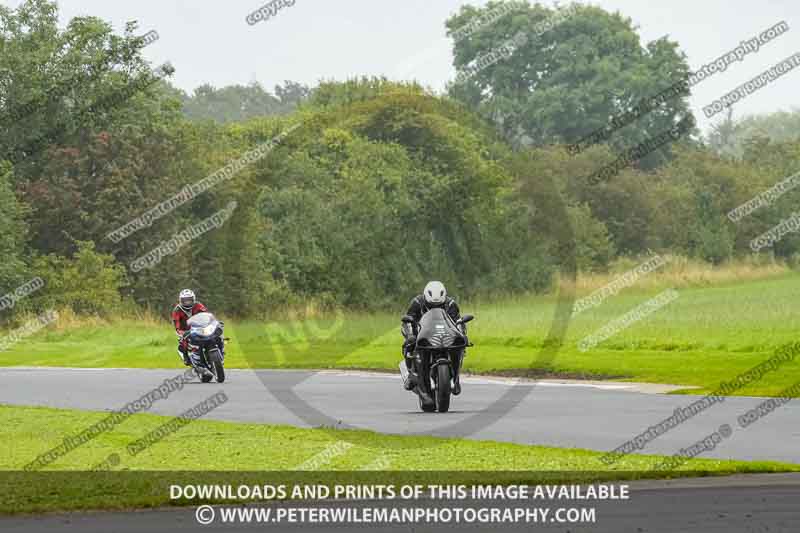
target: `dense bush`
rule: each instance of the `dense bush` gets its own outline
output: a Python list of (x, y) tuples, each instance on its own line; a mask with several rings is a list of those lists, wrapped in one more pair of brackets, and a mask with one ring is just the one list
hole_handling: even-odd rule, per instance
[(508, 282), (523, 291), (547, 286), (549, 266), (533, 259), (530, 254), (544, 239), (529, 231), (528, 211), (511, 192), (515, 179), (485, 148), (492, 141), (462, 125), (448, 102), (396, 89), (374, 99), (327, 109), (311, 120), (326, 124), (307, 142), (295, 146), (261, 192), (262, 213), (271, 228), (264, 238), (265, 258), (274, 278), (280, 279), (290, 294), (351, 306), (394, 305), (416, 293), (428, 278), (448, 280), (455, 293), (506, 290)]
[(0, 162), (0, 258), (0, 295), (5, 294), (4, 288), (13, 288), (24, 282), (27, 269), (23, 258), (26, 242), (26, 227), (23, 221), (23, 210), (16, 198), (11, 187), (10, 170), (8, 166)]
[(46, 282), (46, 290), (31, 297), (39, 309), (52, 308), (70, 308), (76, 313), (105, 315), (121, 311), (122, 300), (120, 294), (125, 282), (125, 270), (117, 264), (112, 256), (96, 252), (93, 242), (77, 242), (77, 251), (70, 257), (62, 257), (54, 255), (41, 256), (33, 262), (33, 270)]

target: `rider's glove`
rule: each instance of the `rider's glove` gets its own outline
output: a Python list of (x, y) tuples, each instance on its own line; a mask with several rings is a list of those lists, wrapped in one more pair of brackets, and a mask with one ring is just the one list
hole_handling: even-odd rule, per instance
[(402, 350), (404, 357), (408, 357), (414, 353), (416, 342), (416, 337), (411, 337), (404, 342)]

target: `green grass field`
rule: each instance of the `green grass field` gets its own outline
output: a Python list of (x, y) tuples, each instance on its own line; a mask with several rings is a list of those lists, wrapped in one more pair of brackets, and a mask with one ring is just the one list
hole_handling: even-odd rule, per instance
[[(800, 275), (790, 274), (763, 280), (679, 289), (680, 298), (588, 351), (578, 351), (578, 342), (662, 291), (666, 287), (630, 288), (597, 307), (583, 312), (569, 322), (563, 347), (542, 349), (556, 309), (554, 296), (527, 297), (499, 302), (463, 302), (462, 312), (475, 314), (477, 318), (470, 326), (470, 338), (476, 345), (467, 353), (466, 370), (475, 373), (509, 372), (515, 374), (547, 372), (567, 376), (602, 377), (703, 387), (706, 391), (769, 358), (774, 348), (797, 339), (800, 317), (794, 310), (800, 298)], [(358, 314), (294, 322), (227, 322), (226, 333), (231, 338), (226, 365), (230, 368), (331, 368), (396, 369), (400, 351), (399, 317), (403, 310), (401, 305), (396, 313)], [(175, 350), (175, 337), (169, 324), (127, 322), (115, 324), (52, 329), (25, 340), (0, 355), (1, 366), (21, 365), (166, 368), (180, 366)], [(794, 361), (736, 393), (744, 395), (774, 395), (800, 379), (800, 361)]]
[[(599, 452), (483, 441), (382, 435), (373, 432), (299, 428), (199, 420), (190, 423), (133, 457), (125, 446), (173, 418), (146, 414), (135, 415), (49, 465), (42, 474), (15, 474), (17, 480), (28, 477), (37, 481), (8, 492), (0, 505), (0, 513), (75, 509), (147, 507), (170, 504), (167, 486), (178, 481), (183, 471), (188, 482), (197, 483), (216, 472), (264, 472), (321, 471), (364, 474), (373, 483), (392, 472), (430, 473), (452, 471), (464, 482), (485, 482), (485, 475), (478, 472), (494, 471), (491, 483), (551, 481), (589, 481), (715, 475), (739, 473), (800, 471), (800, 465), (695, 459), (671, 472), (649, 470), (664, 458), (631, 454), (609, 468), (599, 461)], [(18, 470), (37, 456), (107, 416), (103, 413), (43, 408), (0, 406), (0, 439), (7, 444), (0, 458), (0, 470)], [(104, 463), (113, 453), (120, 457), (108, 471), (76, 475)], [(226, 475), (224, 483), (244, 482), (245, 476)], [(6, 472), (2, 479), (14, 481), (15, 477)], [(442, 479), (431, 478), (427, 481), (441, 483)]]

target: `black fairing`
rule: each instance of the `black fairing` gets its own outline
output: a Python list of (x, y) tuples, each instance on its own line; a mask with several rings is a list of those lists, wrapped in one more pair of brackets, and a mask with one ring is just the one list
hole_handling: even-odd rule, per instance
[(433, 349), (445, 349), (466, 347), (466, 340), (451, 317), (442, 309), (436, 308), (430, 310), (424, 314), (419, 323), (419, 331), (417, 339), (417, 346), (420, 348)]

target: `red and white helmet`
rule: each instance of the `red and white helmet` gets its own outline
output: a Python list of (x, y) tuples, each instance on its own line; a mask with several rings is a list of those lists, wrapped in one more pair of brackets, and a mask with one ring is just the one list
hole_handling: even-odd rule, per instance
[(195, 293), (189, 289), (185, 289), (180, 292), (179, 297), (179, 304), (181, 308), (185, 311), (190, 312), (194, 306), (196, 302), (196, 298)]

